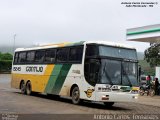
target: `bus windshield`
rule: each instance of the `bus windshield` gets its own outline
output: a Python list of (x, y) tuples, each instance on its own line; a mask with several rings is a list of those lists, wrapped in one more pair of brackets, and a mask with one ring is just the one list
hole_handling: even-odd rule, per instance
[[(92, 60), (92, 65), (89, 66), (89, 69), (91, 69), (91, 71), (90, 73), (88, 69), (88, 72), (85, 71), (88, 76), (91, 74), (93, 74), (90, 76), (94, 76), (94, 78), (90, 77), (86, 78), (89, 80), (87, 81), (92, 80), (92, 83), (108, 84), (115, 85), (137, 86), (138, 86), (138, 66), (136, 50), (134, 49), (124, 48), (120, 47), (116, 47), (100, 45), (89, 45), (87, 46), (86, 55), (86, 60), (87, 65), (91, 62), (88, 62)], [(97, 61), (99, 61), (99, 65), (98, 68), (100, 69), (95, 68), (95, 65), (97, 68)], [(94, 66), (93, 58), (96, 61)], [(93, 75), (94, 73), (99, 73), (94, 75)], [(87, 67), (84, 68), (87, 69)], [(92, 71), (95, 70), (94, 72)]]
[(138, 84), (137, 77), (137, 63), (129, 62), (124, 62), (116, 60), (102, 59), (101, 60), (101, 64), (99, 74), (99, 80), (98, 82), (102, 84), (120, 85), (135, 86), (139, 85)]

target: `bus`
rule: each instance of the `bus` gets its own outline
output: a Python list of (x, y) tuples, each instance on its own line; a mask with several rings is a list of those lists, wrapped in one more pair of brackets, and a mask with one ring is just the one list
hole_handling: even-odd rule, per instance
[(11, 87), (14, 88), (20, 89), (23, 94), (29, 95), (35, 92), (50, 95), (66, 96), (71, 98), (73, 104), (78, 104), (84, 100), (98, 102), (103, 102), (107, 106), (112, 106), (116, 102), (131, 102), (137, 100), (138, 96), (139, 87), (138, 74), (138, 62), (136, 50), (135, 48), (125, 45), (121, 44), (103, 41), (82, 41), (78, 42), (72, 43), (67, 43), (53, 44), (40, 46), (29, 48), (19, 48), (15, 50), (12, 69), (12, 74)]

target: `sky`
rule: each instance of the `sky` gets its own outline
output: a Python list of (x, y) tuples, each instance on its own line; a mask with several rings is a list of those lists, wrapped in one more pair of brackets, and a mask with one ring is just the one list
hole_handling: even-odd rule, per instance
[(142, 2), (149, 1), (158, 2), (158, 4), (152, 8), (128, 8), (121, 4), (121, 2), (126, 2), (131, 0), (0, 0), (0, 46), (8, 45), (9, 46), (13, 46), (14, 42), (14, 34), (16, 34), (15, 40), (15, 44), (20, 46), (27, 45), (33, 45), (53, 43), (70, 42), (84, 41), (93, 40), (97, 41), (99, 40), (110, 41), (118, 43), (122, 43), (131, 45), (139, 51), (143, 52), (150, 45), (147, 43), (143, 43), (126, 41), (126, 29), (131, 28), (149, 25), (158, 24), (160, 23), (160, 14), (157, 12), (160, 11), (160, 0), (132, 0), (134, 2), (139, 1), (137, 2), (144, 1)]

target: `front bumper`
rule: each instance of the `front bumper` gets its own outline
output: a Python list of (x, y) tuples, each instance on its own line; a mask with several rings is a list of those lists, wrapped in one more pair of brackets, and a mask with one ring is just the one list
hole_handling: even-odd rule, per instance
[(97, 92), (96, 94), (95, 101), (106, 102), (133, 102), (137, 100), (138, 98), (138, 94), (134, 94), (127, 92)]

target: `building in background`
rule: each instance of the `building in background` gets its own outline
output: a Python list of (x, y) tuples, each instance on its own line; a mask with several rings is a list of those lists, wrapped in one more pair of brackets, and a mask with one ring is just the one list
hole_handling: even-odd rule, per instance
[(153, 43), (157, 43), (159, 42), (160, 44), (160, 24), (156, 24), (158, 25), (152, 25), (141, 27), (134, 28), (128, 29), (127, 30), (126, 37), (127, 35), (127, 40), (130, 41), (144, 42)]
[[(151, 44), (154, 43), (160, 43), (160, 24), (155, 24), (157, 25), (152, 25), (140, 27), (133, 28), (127, 29), (126, 34), (127, 41), (131, 41), (142, 42), (147, 42)], [(158, 79), (160, 80), (160, 67), (157, 66), (156, 69), (156, 74), (155, 74)]]

